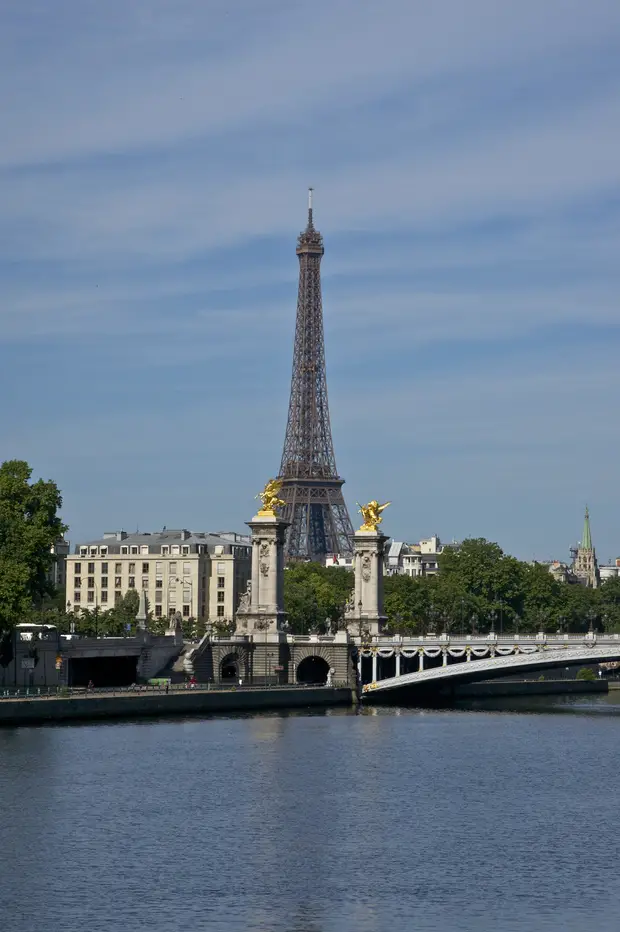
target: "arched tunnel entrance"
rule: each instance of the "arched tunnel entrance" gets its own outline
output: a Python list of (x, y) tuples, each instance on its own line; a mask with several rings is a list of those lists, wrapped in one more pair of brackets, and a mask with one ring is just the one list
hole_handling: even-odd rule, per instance
[(297, 667), (297, 682), (310, 685), (324, 685), (327, 681), (328, 674), (330, 669), (328, 662), (323, 658), (319, 656), (310, 656), (302, 660)]
[(225, 656), (221, 662), (221, 669), (220, 667), (221, 676), (220, 677), (222, 681), (227, 681), (237, 680), (239, 676), (239, 658), (237, 653), (232, 653)]

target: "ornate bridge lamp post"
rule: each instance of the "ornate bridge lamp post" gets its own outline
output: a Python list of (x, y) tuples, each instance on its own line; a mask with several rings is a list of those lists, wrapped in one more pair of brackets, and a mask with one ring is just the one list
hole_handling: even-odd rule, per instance
[(500, 637), (504, 636), (503, 635), (503, 613), (504, 603), (502, 599), (500, 599), (499, 603), (500, 625)]
[(515, 632), (517, 639), (519, 635), (519, 631), (520, 617), (515, 611), (514, 618)]
[(464, 634), (464, 620), (465, 600), (461, 598), (460, 603), (460, 634), (462, 638)]
[(496, 610), (491, 610), (489, 617), (491, 627), (490, 630), (490, 634), (494, 636), (495, 634), (495, 622), (497, 615)]
[(596, 615), (591, 609), (588, 614), (589, 627), (588, 628), (588, 635), (591, 636), (593, 635), (593, 625)]
[(470, 621), (471, 625), (471, 631), (472, 635), (476, 636), (478, 632), (477, 629), (477, 621), (478, 621), (477, 617), (474, 613), (471, 617)]

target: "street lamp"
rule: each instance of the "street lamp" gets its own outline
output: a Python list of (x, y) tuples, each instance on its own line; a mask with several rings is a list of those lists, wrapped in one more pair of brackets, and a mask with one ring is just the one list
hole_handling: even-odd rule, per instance
[(502, 599), (501, 598), (499, 602), (500, 610), (500, 638), (503, 634), (503, 611), (504, 603)]
[(492, 610), (489, 615), (491, 626), (490, 632), (493, 636), (495, 633), (495, 622), (497, 615), (496, 611)]
[(460, 603), (461, 612), (460, 614), (461, 628), (460, 632), (462, 638), (463, 637), (464, 629), (464, 618), (465, 600), (461, 598)]

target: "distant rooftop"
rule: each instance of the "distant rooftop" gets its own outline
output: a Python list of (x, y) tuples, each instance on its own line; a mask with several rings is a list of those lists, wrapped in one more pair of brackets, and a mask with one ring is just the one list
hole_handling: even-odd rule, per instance
[(160, 552), (162, 544), (171, 544), (182, 543), (188, 545), (193, 549), (200, 545), (210, 548), (220, 545), (238, 544), (244, 546), (250, 546), (250, 536), (231, 531), (206, 532), (184, 529), (171, 529), (164, 527), (161, 531), (129, 533), (123, 530), (117, 531), (107, 531), (99, 538), (81, 542), (75, 546), (74, 552), (79, 555), (81, 548), (107, 546), (110, 553), (120, 553), (120, 546), (148, 546), (150, 552)]

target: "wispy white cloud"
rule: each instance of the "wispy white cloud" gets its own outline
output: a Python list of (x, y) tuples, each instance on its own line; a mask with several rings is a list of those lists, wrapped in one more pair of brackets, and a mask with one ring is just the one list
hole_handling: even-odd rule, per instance
[[(304, 221), (304, 189), (310, 181), (317, 189), (317, 220), (326, 237), (325, 286), (327, 354), (338, 460), (352, 500), (380, 486), (400, 504), (391, 519), (393, 532), (489, 533), (524, 553), (535, 524), (556, 549), (569, 532), (566, 515), (586, 497), (606, 515), (618, 510), (616, 483), (608, 464), (620, 453), (609, 424), (615, 415), (620, 171), (620, 12), (615, 0), (524, 0), (516, 5), (484, 0), (434, 2), (321, 0), (308, 8), (278, 0), (200, 3), (196, 0), (5, 1), (0, 8), (0, 99), (4, 129), (0, 165), (0, 331), (7, 361), (0, 376), (14, 400), (0, 415), (7, 456), (22, 453), (57, 474), (67, 493), (67, 512), (78, 533), (97, 533), (104, 514), (120, 523), (134, 509), (141, 524), (191, 520), (196, 500), (210, 498), (203, 517), (210, 525), (242, 524), (258, 477), (277, 468), (286, 410), (296, 285), (295, 234)], [(52, 418), (40, 403), (41, 387), (63, 385)], [(576, 447), (589, 449), (590, 470), (565, 467)], [(170, 501), (170, 474), (182, 464), (188, 477)], [(610, 546), (616, 524), (610, 517), (600, 535)], [(123, 462), (122, 490), (108, 462)], [(370, 421), (376, 449), (367, 442)]]

